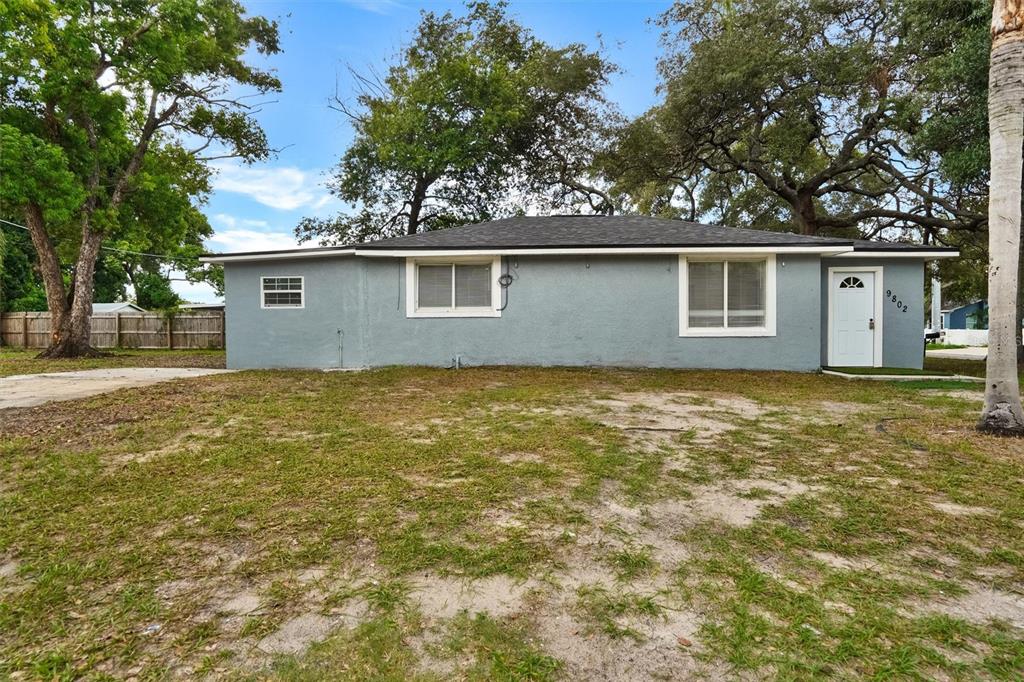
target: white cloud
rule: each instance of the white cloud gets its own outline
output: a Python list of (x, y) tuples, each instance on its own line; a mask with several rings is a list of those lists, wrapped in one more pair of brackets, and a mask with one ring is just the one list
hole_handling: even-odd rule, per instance
[[(280, 232), (262, 232), (245, 229), (231, 229), (217, 232), (213, 236), (206, 240), (212, 251), (227, 253), (245, 251), (258, 251), (279, 250), (297, 248), (299, 245), (292, 233)], [(304, 246), (315, 246), (315, 244), (307, 244)]]
[(240, 219), (228, 214), (219, 213), (212, 216), (213, 220), (229, 229), (246, 228), (267, 228), (269, 224), (266, 220), (244, 219)]
[(320, 172), (315, 170), (303, 170), (295, 167), (259, 168), (233, 163), (220, 163), (212, 166), (216, 173), (211, 184), (214, 190), (243, 194), (264, 205), (281, 210), (293, 210), (312, 206), (320, 208), (330, 200), (330, 195), (320, 183)]
[(333, 201), (334, 197), (329, 194), (325, 194), (313, 204), (312, 208), (314, 212), (319, 211), (325, 207), (329, 203)]
[(394, 10), (402, 8), (402, 3), (396, 0), (342, 0), (343, 3), (362, 10), (384, 15), (391, 14)]

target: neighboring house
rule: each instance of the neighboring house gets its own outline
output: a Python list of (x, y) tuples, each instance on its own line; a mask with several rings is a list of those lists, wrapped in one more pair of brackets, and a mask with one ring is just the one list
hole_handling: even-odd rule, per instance
[(980, 329), (987, 329), (987, 301), (983, 299), (964, 305), (942, 311), (942, 317), (943, 329), (971, 330)]
[(183, 303), (178, 306), (180, 310), (191, 312), (223, 312), (225, 308), (224, 303)]
[(92, 314), (136, 313), (144, 313), (148, 312), (143, 308), (135, 304), (126, 302), (115, 302), (111, 303), (94, 303), (92, 307)]
[(212, 255), (201, 260), (225, 265), (228, 367), (370, 367), (392, 365), (590, 365), (692, 368), (736, 368), (814, 371), (823, 365), (922, 367), (924, 261), (958, 256), (954, 249), (805, 236), (642, 217), (552, 216), (511, 218), (351, 246)]

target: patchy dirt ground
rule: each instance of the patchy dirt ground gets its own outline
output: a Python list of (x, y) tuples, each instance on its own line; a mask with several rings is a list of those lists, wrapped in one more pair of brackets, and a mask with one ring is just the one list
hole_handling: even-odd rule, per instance
[(127, 401), (109, 395), (45, 410), (16, 410), (3, 426), (3, 502), (11, 520), (0, 532), (0, 671), (13, 678), (120, 677), (340, 679), (737, 679), (888, 676), (1015, 679), (1024, 666), (1023, 453), (1018, 444), (977, 436), (965, 424), (974, 405), (962, 396), (796, 375), (484, 370), (455, 374), (425, 370), (391, 370), (366, 374), (242, 373), (146, 387)]

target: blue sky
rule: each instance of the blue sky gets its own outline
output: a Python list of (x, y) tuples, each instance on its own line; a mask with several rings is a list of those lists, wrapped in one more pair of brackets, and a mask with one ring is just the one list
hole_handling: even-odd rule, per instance
[[(319, 0), (292, 2), (249, 0), (246, 4), (250, 12), (279, 20), (283, 53), (267, 58), (256, 55), (253, 62), (276, 71), (284, 90), (263, 106), (258, 117), (273, 147), (282, 151), (270, 161), (250, 166), (231, 161), (217, 162), (213, 196), (203, 208), (216, 232), (206, 245), (212, 251), (239, 251), (294, 247), (293, 229), (302, 216), (331, 215), (344, 208), (324, 187), (325, 176), (347, 147), (353, 133), (341, 114), (328, 108), (328, 99), (336, 92), (350, 100), (355, 94), (348, 66), (362, 72), (382, 68), (412, 36), (422, 10), (462, 12), (462, 4), (442, 2), (415, 3), (398, 0)], [(565, 1), (557, 2), (511, 2), (510, 13), (542, 39), (553, 45), (580, 42), (595, 47), (603, 43), (606, 55), (622, 69), (607, 89), (607, 96), (627, 115), (639, 114), (656, 102), (656, 61), (660, 52), (658, 28), (649, 22), (670, 5), (665, 1), (607, 2)], [(209, 286), (174, 282), (181, 296), (196, 303), (216, 300)]]

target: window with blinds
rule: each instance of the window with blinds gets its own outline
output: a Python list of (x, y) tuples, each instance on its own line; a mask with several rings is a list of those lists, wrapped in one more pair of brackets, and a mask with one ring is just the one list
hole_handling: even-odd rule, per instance
[(303, 276), (290, 276), (288, 277), (261, 277), (261, 285), (262, 307), (267, 308), (304, 308)]
[(453, 264), (418, 264), (417, 269), (417, 285), (416, 294), (417, 310), (452, 311), (490, 309), (492, 305), (491, 263), (455, 263)]
[(758, 329), (766, 327), (767, 265), (765, 260), (746, 260), (724, 261), (687, 261), (687, 300), (686, 321), (689, 328), (698, 330), (721, 329)]

